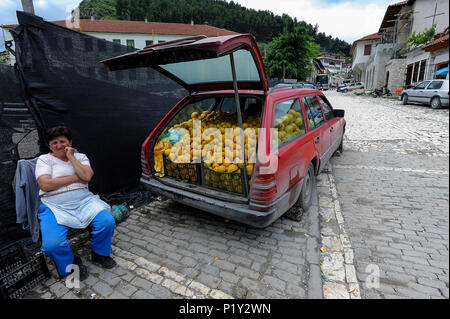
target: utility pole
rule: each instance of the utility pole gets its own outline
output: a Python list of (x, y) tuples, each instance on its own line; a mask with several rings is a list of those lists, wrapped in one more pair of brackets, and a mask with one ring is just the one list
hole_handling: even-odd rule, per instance
[(33, 0), (21, 0), (22, 5), (24, 13), (25, 12), (30, 13), (34, 15), (35, 13), (33, 4)]

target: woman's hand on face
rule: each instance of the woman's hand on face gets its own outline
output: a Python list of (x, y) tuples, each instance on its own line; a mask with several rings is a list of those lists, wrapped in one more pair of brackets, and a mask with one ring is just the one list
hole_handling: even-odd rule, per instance
[(67, 147), (63, 150), (65, 150), (66, 155), (69, 160), (73, 158), (74, 158), (74, 153), (75, 149), (71, 147)]

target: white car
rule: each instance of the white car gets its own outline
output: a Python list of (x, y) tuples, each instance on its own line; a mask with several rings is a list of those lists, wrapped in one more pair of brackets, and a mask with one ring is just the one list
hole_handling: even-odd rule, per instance
[(403, 104), (405, 105), (412, 102), (429, 104), (433, 109), (437, 109), (443, 106), (449, 107), (449, 80), (439, 79), (431, 80), (424, 81), (420, 83), (416, 86), (410, 89), (404, 90), (399, 97)]
[(351, 91), (357, 89), (361, 89), (365, 88), (364, 82), (354, 82), (356, 83), (351, 83), (345, 86), (341, 87), (340, 86), (337, 90), (338, 92), (342, 92), (347, 93), (345, 92)]

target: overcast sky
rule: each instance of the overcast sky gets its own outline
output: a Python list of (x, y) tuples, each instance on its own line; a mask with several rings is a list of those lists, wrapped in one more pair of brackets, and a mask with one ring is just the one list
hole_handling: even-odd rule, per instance
[[(398, 0), (233, 0), (248, 8), (252, 8), (258, 10), (268, 10), (277, 15), (285, 13), (300, 20), (303, 20), (313, 25), (318, 24), (319, 31), (346, 41), (350, 43), (364, 36), (377, 32), (380, 26), (388, 5), (400, 1)], [(79, 4), (82, 0), (34, 0), (35, 13), (48, 21), (65, 19), (70, 15), (70, 11)], [(0, 24), (13, 24), (17, 23), (16, 10), (21, 10), (21, 0), (0, 0)]]

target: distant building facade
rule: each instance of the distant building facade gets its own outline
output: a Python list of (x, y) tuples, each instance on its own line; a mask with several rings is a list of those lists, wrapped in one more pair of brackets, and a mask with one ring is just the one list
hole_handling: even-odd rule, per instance
[(311, 75), (308, 80), (315, 83), (316, 76), (322, 74), (326, 74), (330, 75), (331, 83), (337, 84), (338, 83), (342, 83), (343, 80), (348, 78), (350, 74), (351, 70), (351, 65), (345, 62), (345, 57), (341, 55), (325, 52), (324, 52), (312, 60), (313, 71)]
[[(371, 89), (385, 87), (394, 93), (397, 88), (413, 86), (422, 81), (433, 78), (436, 71), (447, 66), (449, 62), (448, 39), (449, 17), (449, 2), (445, 0), (406, 0), (388, 6), (378, 32), (354, 42), (352, 49), (353, 53), (353, 63), (352, 68), (355, 76), (366, 82), (366, 88)], [(423, 32), (426, 28), (430, 28), (436, 24), (436, 35), (428, 42), (412, 48), (408, 47), (407, 40), (414, 32), (417, 34)], [(371, 44), (374, 49), (365, 59), (360, 57), (362, 50), (368, 50), (365, 43), (363, 49), (361, 43), (368, 42), (367, 37), (374, 38)]]

